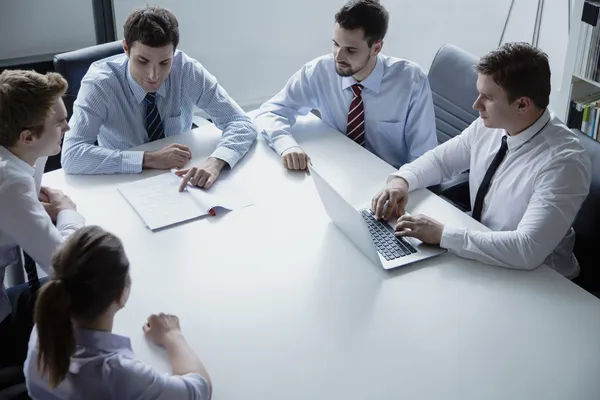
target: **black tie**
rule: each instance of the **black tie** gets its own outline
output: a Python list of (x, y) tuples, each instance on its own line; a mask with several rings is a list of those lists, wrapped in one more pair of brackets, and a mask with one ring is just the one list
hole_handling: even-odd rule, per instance
[(40, 283), (37, 272), (36, 265), (35, 261), (23, 250), (23, 258), (24, 268), (26, 272), (28, 281), (28, 286), (32, 295), (35, 296), (40, 287)]
[(491, 163), (477, 192), (473, 209), (472, 217), (480, 222), (484, 199), (489, 189), (493, 175), (494, 175), (504, 158), (508, 149), (507, 142), (507, 136), (503, 136), (500, 148)]
[(149, 141), (152, 142), (152, 141), (164, 138), (164, 129), (162, 121), (157, 107), (156, 100), (156, 93), (147, 93), (145, 98), (146, 106), (146, 118), (145, 123), (146, 129), (148, 136)]

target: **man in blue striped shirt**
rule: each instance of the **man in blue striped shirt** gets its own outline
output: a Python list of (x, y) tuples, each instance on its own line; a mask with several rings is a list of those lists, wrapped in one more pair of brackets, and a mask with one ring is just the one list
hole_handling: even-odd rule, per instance
[(255, 117), (255, 122), (268, 143), (280, 156), (284, 168), (291, 170), (306, 170), (310, 158), (298, 144), (291, 133), (291, 129), (300, 115), (305, 115), (314, 109), (318, 110), (323, 121), (391, 165), (397, 168), (419, 157), (437, 145), (434, 109), (431, 90), (426, 75), (420, 66), (410, 61), (381, 54), (389, 22), (389, 12), (376, 0), (349, 0), (335, 16), (332, 53), (317, 58), (307, 63), (289, 79), (285, 87), (272, 98), (263, 104)]
[(191, 129), (194, 105), (204, 109), (223, 132), (223, 136), (212, 156), (195, 167), (178, 170), (177, 174), (198, 187), (209, 188), (227, 164), (231, 169), (248, 151), (257, 137), (257, 131), (251, 120), (201, 64), (176, 48), (179, 42), (178, 21), (172, 12), (160, 7), (145, 7), (133, 11), (125, 22), (123, 45), (126, 53), (94, 62), (82, 81), (70, 122), (71, 131), (65, 136), (62, 155), (62, 165), (67, 174), (93, 174), (138, 173), (147, 168), (154, 169), (183, 168), (191, 157), (190, 148), (180, 144), (173, 144), (156, 151), (133, 151), (129, 148), (168, 136), (176, 135)]

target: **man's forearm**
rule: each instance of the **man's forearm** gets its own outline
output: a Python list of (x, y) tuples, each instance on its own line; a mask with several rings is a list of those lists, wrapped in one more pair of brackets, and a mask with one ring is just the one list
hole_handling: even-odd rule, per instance
[(412, 162), (403, 166), (393, 175), (403, 177), (409, 182), (411, 191), (439, 184), (450, 179), (468, 169), (470, 165), (470, 152), (464, 138), (459, 135), (429, 151)]
[(290, 132), (291, 127), (296, 121), (297, 116), (301, 115), (297, 110), (281, 105), (271, 105), (270, 110), (268, 108), (255, 117), (255, 122), (259, 130), (271, 148), (272, 148), (280, 155), (290, 148), (298, 146), (298, 144)]
[(249, 119), (248, 120), (234, 121), (227, 124), (223, 131), (223, 135), (211, 157), (224, 161), (232, 168), (236, 165), (239, 160), (245, 156), (252, 146), (258, 135), (256, 128)]
[(64, 152), (61, 160), (64, 171), (68, 174), (106, 174), (129, 173), (139, 173), (142, 169), (144, 152), (138, 151), (124, 151), (108, 149), (98, 146), (85, 143), (81, 143), (67, 147)]
[(428, 152), (412, 162), (401, 167), (398, 171), (391, 175), (389, 179), (397, 178), (402, 178), (407, 184), (410, 191), (412, 191), (437, 184), (441, 183), (442, 178), (440, 169), (435, 161), (434, 156), (432, 152)]
[(488, 232), (471, 230), (446, 226), (443, 231), (440, 246), (450, 250), (461, 257), (478, 261), (488, 264), (514, 269), (531, 270), (539, 266), (553, 249), (543, 245), (527, 235), (517, 231)]
[(223, 169), (224, 167), (229, 165), (225, 160), (215, 157), (209, 157), (209, 159), (213, 161), (220, 172)]

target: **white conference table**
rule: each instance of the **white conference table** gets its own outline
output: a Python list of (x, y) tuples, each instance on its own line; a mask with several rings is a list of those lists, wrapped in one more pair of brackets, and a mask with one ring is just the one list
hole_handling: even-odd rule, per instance
[[(277, 156), (261, 138), (234, 170), (221, 176), (218, 184), (235, 185), (252, 196), (255, 205), (214, 217), (204, 218), (152, 233), (116, 189), (116, 184), (141, 179), (159, 172), (145, 172), (139, 175), (65, 176), (61, 169), (44, 175), (44, 184), (64, 190), (75, 202), (89, 224), (98, 224), (120, 236), (130, 259), (133, 284), (130, 300), (115, 320), (115, 332), (130, 337), (138, 358), (167, 373), (169, 369), (164, 352), (144, 341), (141, 327), (150, 313), (167, 312), (180, 316), (184, 334), (205, 363), (214, 381), (214, 400), (379, 399), (600, 399), (600, 301), (545, 266), (530, 272), (512, 271), (462, 259), (450, 254), (388, 272), (376, 267), (337, 230), (325, 213), (309, 175), (284, 171)], [(298, 140), (311, 156), (315, 166), (353, 204), (369, 202), (393, 168), (325, 125), (312, 115), (300, 120), (293, 130)], [(423, 190), (411, 194), (407, 210), (412, 213), (425, 213), (445, 223), (476, 228), (481, 225), (429, 191)], [(174, 141), (192, 147), (194, 162), (207, 157), (215, 147), (221, 133), (212, 125), (140, 147), (154, 150)]]

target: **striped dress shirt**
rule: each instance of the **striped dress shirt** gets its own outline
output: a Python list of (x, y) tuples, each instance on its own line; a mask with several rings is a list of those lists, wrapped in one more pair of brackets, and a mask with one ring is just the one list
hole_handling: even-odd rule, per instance
[[(65, 134), (61, 161), (65, 172), (71, 174), (95, 174), (138, 173), (142, 171), (143, 152), (128, 149), (149, 142), (144, 122), (146, 114), (144, 99), (147, 93), (132, 77), (129, 70), (129, 58), (122, 53), (93, 63), (82, 81), (78, 96), (74, 104), (73, 115), (70, 121), (71, 130)], [(257, 131), (251, 120), (218, 83), (216, 79), (196, 60), (177, 49), (174, 55), (172, 67), (168, 77), (158, 89), (156, 101), (163, 123), (165, 136), (176, 135), (191, 130), (194, 105), (209, 114), (216, 126), (223, 131), (222, 139), (211, 156), (225, 161), (232, 168), (249, 150), (257, 136)]]
[(364, 109), (364, 147), (391, 165), (397, 168), (406, 163), (412, 161), (437, 145), (434, 109), (431, 92), (427, 77), (420, 66), (410, 61), (378, 54), (375, 68), (367, 78), (359, 83), (352, 77), (341, 77), (336, 73), (334, 56), (329, 54), (317, 58), (304, 65), (288, 82), (280, 92), (263, 104), (255, 117), (255, 123), (271, 147), (280, 155), (287, 150), (298, 145), (291, 133), (291, 126), (294, 125), (298, 116), (307, 114), (314, 109), (318, 110), (323, 121), (343, 134), (347, 134), (348, 117), (354, 94), (351, 88), (354, 84), (360, 83), (363, 88), (361, 92), (362, 105)]

